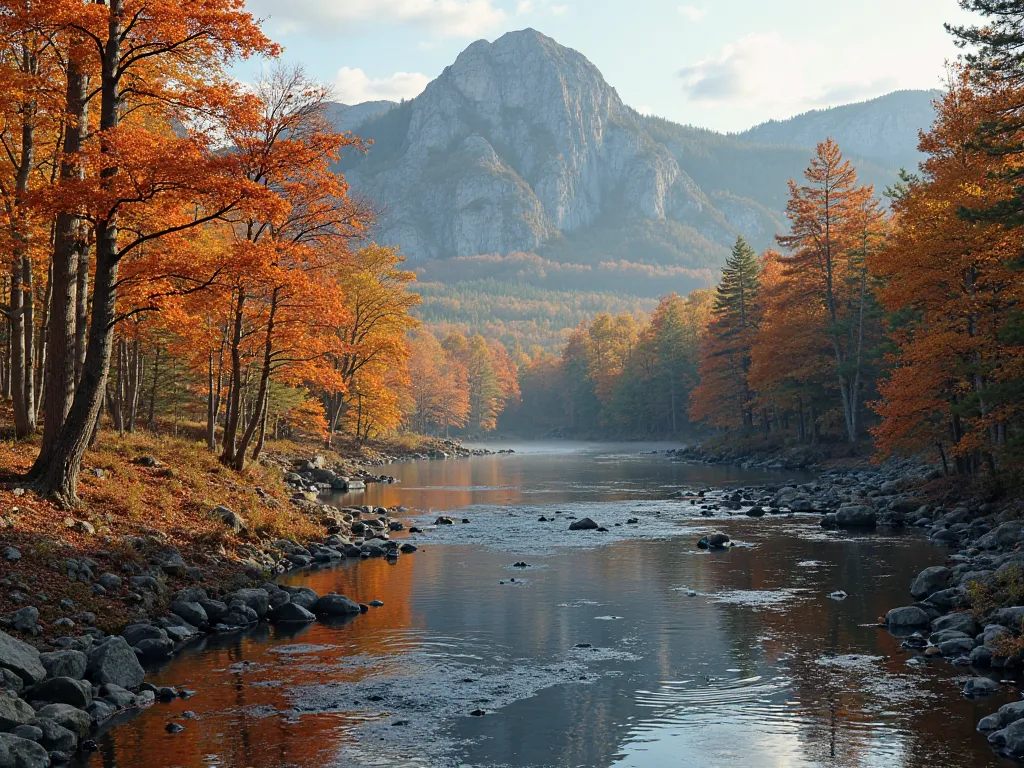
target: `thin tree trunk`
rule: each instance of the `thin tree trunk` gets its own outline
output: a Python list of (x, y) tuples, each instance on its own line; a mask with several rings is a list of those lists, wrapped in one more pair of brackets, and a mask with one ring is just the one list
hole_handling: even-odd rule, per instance
[(269, 397), (264, 405), (258, 438), (252, 454), (252, 459), (254, 462), (258, 461), (265, 444), (269, 411)]
[(236, 453), (233, 466), (238, 471), (244, 470), (246, 453), (262, 420), (262, 415), (267, 403), (273, 359), (273, 336), (275, 328), (275, 319), (278, 303), (278, 289), (275, 289), (272, 296), (266, 331), (264, 350), (264, 357), (257, 396), (252, 405), (252, 412)]
[(153, 383), (151, 388), (147, 424), (147, 429), (154, 432), (155, 426), (155, 404), (158, 392), (160, 357), (160, 346), (156, 345), (154, 356), (153, 379)]
[(240, 416), (241, 396), (241, 347), (245, 299), (245, 292), (239, 291), (235, 306), (233, 328), (230, 346), (232, 383), (229, 393), (221, 459), (226, 465), (233, 466), (235, 459), (237, 436)]

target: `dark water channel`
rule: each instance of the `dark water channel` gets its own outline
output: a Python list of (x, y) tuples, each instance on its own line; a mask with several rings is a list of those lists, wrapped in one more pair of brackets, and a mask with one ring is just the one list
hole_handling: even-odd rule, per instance
[[(911, 577), (944, 555), (917, 535), (854, 535), (821, 531), (815, 517), (697, 518), (687, 503), (664, 500), (675, 489), (809, 480), (798, 476), (670, 464), (665, 458), (607, 446), (571, 451), (565, 447), (506, 456), (400, 465), (389, 469), (402, 483), (371, 489), (353, 502), (410, 507), (409, 519), (422, 525), (443, 510), (472, 522), (412, 536), (421, 551), (391, 564), (377, 559), (290, 577), (322, 593), (336, 590), (360, 601), (383, 600), (386, 605), (341, 626), (317, 624), (295, 633), (262, 627), (248, 634), (216, 637), (182, 653), (151, 680), (196, 689), (193, 699), (155, 707), (106, 734), (90, 766), (302, 766), (630, 767), (693, 766), (934, 768), (1002, 765), (973, 727), (979, 718), (1020, 694), (1013, 690), (979, 703), (962, 698), (955, 685), (959, 671), (946, 662), (911, 666), (897, 639), (871, 625), (892, 606), (907, 603)], [(746, 546), (710, 555), (694, 548), (699, 531), (721, 528)], [(610, 533), (568, 532), (566, 518), (587, 515), (610, 527)], [(163, 731), (171, 718), (187, 727), (175, 736)], [(850, 593), (844, 601), (828, 597), (837, 588)], [(510, 567), (520, 559), (533, 566), (525, 571)]]

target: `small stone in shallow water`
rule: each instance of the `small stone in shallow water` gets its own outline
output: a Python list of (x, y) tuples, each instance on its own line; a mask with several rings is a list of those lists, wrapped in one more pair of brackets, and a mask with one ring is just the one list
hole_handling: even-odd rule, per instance
[(575, 648), (585, 649), (594, 647), (589, 643), (580, 643), (575, 645)]
[(176, 734), (181, 732), (185, 730), (184, 726), (178, 723), (172, 722), (165, 725), (165, 731), (171, 734)]
[(385, 604), (382, 601), (378, 600), (373, 600), (368, 604), (372, 607), (381, 607)]
[(484, 710), (480, 709), (476, 709), (471, 712), (470, 715), (476, 717), (481, 717), (485, 715), (486, 713)]
[(515, 568), (526, 568), (531, 567), (525, 561), (521, 561), (516, 563), (512, 566)]
[(689, 589), (688, 591), (687, 589), (687, 595), (691, 597), (697, 596), (697, 592), (693, 589)]
[(838, 590), (829, 594), (829, 598), (835, 600), (843, 600), (848, 597), (848, 593), (842, 590)]

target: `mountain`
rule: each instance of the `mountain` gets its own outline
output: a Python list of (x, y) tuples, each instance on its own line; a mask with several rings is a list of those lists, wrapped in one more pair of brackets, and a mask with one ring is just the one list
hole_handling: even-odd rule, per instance
[(397, 104), (396, 102), (382, 100), (350, 105), (339, 103), (329, 103), (327, 107), (327, 117), (338, 131), (353, 131), (366, 122), (385, 113)]
[[(927, 92), (908, 92), (760, 126), (740, 135), (725, 135), (640, 114), (625, 103), (586, 57), (531, 29), (472, 44), (416, 98), (397, 104), (332, 105), (332, 116), (337, 126), (374, 142), (367, 153), (348, 152), (339, 164), (356, 194), (368, 200), (377, 212), (376, 240), (399, 247), (420, 274), (426, 321), (466, 326), (485, 316), (500, 316), (505, 328), (545, 345), (564, 331), (566, 313), (551, 311), (551, 326), (538, 330), (534, 314), (542, 304), (579, 309), (572, 317), (603, 306), (648, 308), (657, 295), (709, 286), (738, 234), (760, 249), (769, 247), (784, 228), (787, 182), (805, 169), (816, 142), (836, 135), (866, 181), (884, 189), (901, 166), (916, 166), (916, 133), (932, 121)], [(468, 305), (477, 306), (476, 316), (465, 314)]]
[(920, 158), (917, 148), (919, 131), (928, 127), (935, 118), (934, 100), (942, 94), (938, 91), (905, 90), (891, 93), (868, 101), (822, 110), (812, 111), (787, 120), (766, 122), (739, 135), (743, 140), (760, 144), (780, 144), (804, 147), (813, 146), (825, 136), (832, 136), (845, 151), (877, 162), (887, 167), (914, 166), (907, 161), (913, 158), (915, 164)]

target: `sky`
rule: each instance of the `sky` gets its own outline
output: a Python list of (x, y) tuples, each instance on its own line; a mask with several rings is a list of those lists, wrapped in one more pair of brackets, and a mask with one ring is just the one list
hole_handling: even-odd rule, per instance
[[(334, 86), (336, 99), (345, 103), (414, 97), (475, 39), (493, 40), (509, 31), (531, 27), (582, 53), (597, 66), (626, 103), (641, 111), (682, 123), (735, 132), (771, 119), (781, 119), (812, 109), (865, 100), (899, 89), (943, 87), (947, 63), (959, 55), (942, 23), (969, 23), (977, 20), (959, 8), (957, 0), (635, 0), (245, 0), (250, 11), (265, 20), (264, 30), (285, 47), (284, 60), (303, 64), (311, 75)], [(238, 73), (246, 80), (257, 75), (255, 62)]]

